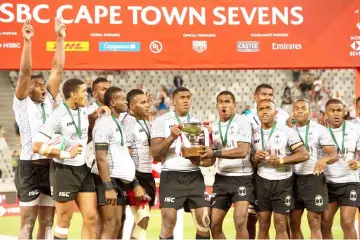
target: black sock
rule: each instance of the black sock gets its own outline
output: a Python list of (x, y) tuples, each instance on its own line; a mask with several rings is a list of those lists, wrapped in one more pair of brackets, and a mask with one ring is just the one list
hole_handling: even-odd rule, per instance
[(196, 239), (210, 239), (210, 237), (206, 237), (196, 234)]
[(160, 236), (159, 235), (159, 239), (174, 239), (173, 235), (168, 238), (163, 238)]
[(54, 235), (54, 239), (68, 239), (66, 238), (60, 238)]

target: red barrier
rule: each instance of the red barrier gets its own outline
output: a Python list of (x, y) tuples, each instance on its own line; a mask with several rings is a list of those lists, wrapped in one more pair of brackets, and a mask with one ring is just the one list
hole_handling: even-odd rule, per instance
[(32, 16), (32, 23), (35, 29), (35, 36), (33, 40), (33, 69), (49, 69), (55, 46), (54, 19), (56, 15), (62, 16), (67, 26), (66, 48), (67, 54), (66, 69), (210, 69), (319, 68), (349, 68), (360, 67), (360, 26), (359, 13), (360, 5), (358, 1), (320, 0), (304, 0), (300, 1), (286, 0), (271, 1), (263, 0), (228, 0), (224, 1), (206, 0), (189, 0), (177, 1), (155, 0), (148, 2), (136, 0), (125, 0), (89, 1), (84, 4), (77, 1), (57, 0), (45, 2), (38, 0), (4, 0), (0, 5), (0, 56), (7, 56), (0, 63), (0, 69), (18, 69), (22, 43), (21, 24), (27, 16)]

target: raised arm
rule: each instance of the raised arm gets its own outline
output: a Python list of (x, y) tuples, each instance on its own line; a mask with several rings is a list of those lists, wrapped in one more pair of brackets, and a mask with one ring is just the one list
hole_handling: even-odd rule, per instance
[(52, 61), (52, 66), (50, 75), (48, 81), (47, 85), (47, 89), (51, 94), (55, 99), (58, 93), (64, 67), (65, 59), (64, 40), (66, 33), (65, 29), (66, 29), (65, 25), (57, 18), (55, 18), (55, 31), (57, 36), (56, 49), (54, 57)]
[(20, 72), (15, 92), (16, 97), (21, 100), (27, 97), (28, 96), (31, 83), (32, 60), (31, 49), (31, 45), (32, 39), (34, 35), (34, 30), (32, 26), (30, 25), (30, 21), (31, 20), (27, 19), (24, 24), (22, 30), (24, 41), (21, 58), (20, 68)]

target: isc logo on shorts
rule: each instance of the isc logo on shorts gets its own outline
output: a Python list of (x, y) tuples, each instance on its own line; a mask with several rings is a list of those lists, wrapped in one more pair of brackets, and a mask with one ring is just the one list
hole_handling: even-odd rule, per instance
[(31, 191), (27, 194), (29, 194), (29, 196), (34, 196), (39, 194), (39, 190), (33, 190), (35, 191)]
[(71, 192), (59, 192), (59, 196), (62, 197), (69, 197), (70, 193)]
[(167, 202), (174, 202), (175, 200), (175, 198), (169, 197), (165, 197), (164, 201)]

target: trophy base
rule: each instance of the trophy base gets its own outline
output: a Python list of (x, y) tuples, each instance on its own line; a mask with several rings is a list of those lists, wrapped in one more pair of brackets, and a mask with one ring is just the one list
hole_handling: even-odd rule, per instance
[(200, 153), (206, 149), (204, 146), (192, 146), (189, 148), (184, 148), (183, 146), (182, 151), (182, 153), (183, 157), (199, 157), (203, 154)]

